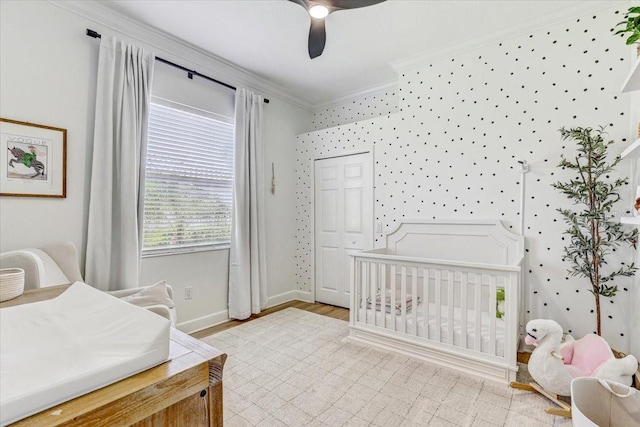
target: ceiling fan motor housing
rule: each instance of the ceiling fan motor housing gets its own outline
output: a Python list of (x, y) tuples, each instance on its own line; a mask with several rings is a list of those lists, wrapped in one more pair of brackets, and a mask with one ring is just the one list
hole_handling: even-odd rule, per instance
[(325, 18), (330, 14), (337, 11), (365, 7), (380, 3), (387, 0), (317, 0), (313, 1), (309, 0), (288, 0), (305, 8), (311, 17), (310, 28), (308, 42), (308, 50), (310, 58), (313, 59), (319, 56), (323, 53), (326, 42)]

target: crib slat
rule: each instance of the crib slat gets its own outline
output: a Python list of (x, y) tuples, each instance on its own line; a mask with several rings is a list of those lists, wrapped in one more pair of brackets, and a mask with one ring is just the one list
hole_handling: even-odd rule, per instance
[(482, 274), (475, 274), (474, 301), (475, 318), (475, 322), (474, 349), (477, 351), (481, 351), (481, 328), (482, 326), (481, 321), (482, 307), (481, 303), (482, 283)]
[(520, 275), (517, 273), (511, 273), (506, 280), (505, 289), (505, 312), (504, 323), (505, 329), (504, 333), (503, 356), (506, 360), (515, 360), (516, 356), (518, 341), (518, 335), (520, 328), (524, 328), (524, 308), (522, 304), (521, 295), (519, 287), (520, 281)]
[(362, 300), (362, 295), (360, 287), (361, 286), (360, 271), (360, 267), (361, 261), (357, 258), (355, 259), (353, 275), (354, 279), (354, 286), (352, 292), (354, 292), (354, 297), (355, 305), (351, 309), (354, 313), (356, 322), (361, 321), (361, 308), (366, 308), (366, 301)]
[(497, 354), (496, 343), (496, 313), (497, 309), (496, 280), (496, 276), (493, 274), (491, 274), (489, 284), (489, 341), (489, 347), (488, 352), (493, 355)]
[(447, 343), (454, 345), (455, 321), (454, 312), (454, 308), (455, 304), (454, 299), (455, 275), (453, 271), (449, 270), (447, 272), (448, 279), (447, 283), (448, 289), (447, 301), (448, 313), (448, 318), (447, 322), (448, 324), (447, 333), (448, 331)]
[(381, 296), (380, 307), (381, 327), (386, 328), (386, 275), (387, 265), (384, 263), (380, 263), (380, 294)]
[(424, 331), (423, 336), (428, 339), (429, 337), (429, 302), (430, 304), (429, 295), (429, 281), (430, 271), (428, 268), (424, 268), (423, 271), (423, 327)]
[(370, 310), (369, 309), (373, 307), (372, 302), (368, 294), (368, 273), (367, 275), (368, 267), (368, 262), (364, 260), (361, 264), (361, 284), (363, 303), (364, 301), (363, 307), (365, 308), (362, 321), (367, 324), (368, 322)]
[(418, 304), (417, 301), (417, 289), (418, 271), (418, 267), (412, 267), (412, 305), (411, 309), (412, 319), (412, 327), (411, 329), (414, 336), (418, 336), (417, 319)]
[(461, 320), (460, 318), (461, 326), (461, 346), (467, 349), (467, 330), (468, 326), (467, 321), (467, 285), (468, 272), (461, 272), (461, 289), (460, 294), (461, 302), (460, 306), (461, 312)]
[(406, 305), (407, 283), (407, 269), (406, 265), (401, 265), (401, 291), (400, 295), (401, 299), (400, 304), (401, 302), (401, 328), (402, 332), (407, 332), (407, 324), (406, 313), (407, 309)]
[(435, 334), (435, 338), (437, 341), (441, 341), (441, 303), (442, 305), (441, 296), (441, 274), (442, 274), (440, 269), (436, 269), (435, 274)]
[(366, 293), (364, 287), (364, 279), (365, 281), (363, 265), (365, 261), (359, 261), (356, 267), (358, 279), (358, 290), (360, 297), (361, 305), (359, 306), (359, 310), (362, 313), (358, 316), (360, 322), (366, 322), (367, 310), (368, 307), (367, 302), (367, 298)]
[(370, 323), (373, 325), (377, 325), (378, 312), (376, 309), (377, 299), (378, 301), (377, 286), (377, 270), (378, 262), (371, 262), (369, 268), (370, 280), (369, 285), (370, 289), (370, 293), (373, 303), (371, 312), (373, 317)]
[(390, 313), (391, 329), (395, 331), (396, 329), (396, 296), (397, 282), (396, 284), (397, 279), (396, 274), (397, 276), (397, 268), (395, 264), (392, 264), (391, 267), (390, 280), (391, 278), (390, 291), (391, 296), (390, 303)]
[(521, 329), (524, 330), (524, 307), (522, 304), (522, 300), (520, 276), (521, 272), (513, 272), (505, 276), (505, 292), (504, 311), (505, 311), (503, 327), (504, 327), (503, 338), (503, 351), (502, 356), (506, 361), (517, 360), (517, 353), (519, 342), (519, 333)]

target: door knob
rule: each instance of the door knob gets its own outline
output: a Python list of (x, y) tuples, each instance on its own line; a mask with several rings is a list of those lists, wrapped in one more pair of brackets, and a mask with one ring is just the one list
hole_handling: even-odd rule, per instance
[(354, 241), (353, 239), (352, 244), (354, 244), (355, 246), (356, 242), (355, 239)]

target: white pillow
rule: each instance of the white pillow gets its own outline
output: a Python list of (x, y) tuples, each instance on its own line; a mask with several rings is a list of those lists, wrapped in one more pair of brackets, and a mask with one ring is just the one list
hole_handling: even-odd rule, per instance
[(146, 307), (160, 304), (165, 305), (170, 308), (174, 308), (174, 303), (169, 294), (168, 285), (163, 280), (152, 285), (143, 288), (139, 291), (131, 295), (123, 297), (121, 299), (137, 306)]

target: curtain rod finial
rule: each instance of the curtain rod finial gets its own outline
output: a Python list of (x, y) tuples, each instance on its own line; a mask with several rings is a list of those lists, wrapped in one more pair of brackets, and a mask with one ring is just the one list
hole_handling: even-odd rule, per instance
[(95, 31), (90, 29), (87, 29), (86, 31), (86, 35), (95, 38), (101, 38), (101, 35)]

